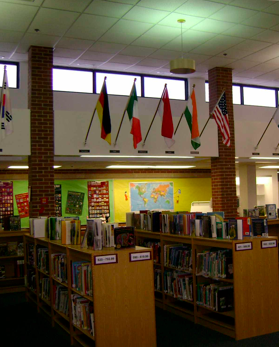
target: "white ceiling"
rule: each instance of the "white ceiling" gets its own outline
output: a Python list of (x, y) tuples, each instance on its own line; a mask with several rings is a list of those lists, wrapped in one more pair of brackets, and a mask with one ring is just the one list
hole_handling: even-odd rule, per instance
[(27, 61), (27, 52), (30, 45), (54, 47), (54, 65), (90, 68), (164, 75), (169, 75), (169, 60), (181, 57), (181, 25), (177, 23), (177, 19), (185, 19), (183, 26), (183, 49), (185, 58), (193, 58), (196, 62), (196, 71), (193, 77), (202, 77), (207, 79), (207, 70), (217, 66), (233, 67), (233, 82), (263, 85), (279, 87), (279, 1), (257, 0), (93, 0), (0, 0), (0, 59), (15, 61)]

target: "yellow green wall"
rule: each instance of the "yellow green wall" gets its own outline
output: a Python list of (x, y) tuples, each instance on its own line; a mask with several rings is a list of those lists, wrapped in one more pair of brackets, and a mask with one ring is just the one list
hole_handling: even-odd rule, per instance
[[(212, 195), (211, 190), (211, 178), (183, 178), (179, 179), (113, 179), (114, 203), (114, 210), (115, 222), (126, 222), (126, 212), (130, 212), (130, 199), (129, 182), (173, 182), (174, 186), (174, 211), (190, 211), (191, 203), (194, 201), (209, 201)], [(128, 201), (125, 200), (125, 190), (128, 194)], [(177, 195), (177, 192), (180, 188), (181, 193)], [(179, 201), (177, 204), (177, 199)], [(179, 199), (176, 198), (179, 196)]]

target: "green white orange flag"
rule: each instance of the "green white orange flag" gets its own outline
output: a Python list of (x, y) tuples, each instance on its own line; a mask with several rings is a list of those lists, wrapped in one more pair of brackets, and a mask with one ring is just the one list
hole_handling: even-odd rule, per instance
[(131, 123), (131, 130), (130, 132), (133, 136), (133, 144), (135, 149), (137, 148), (137, 144), (141, 142), (142, 140), (141, 130), (141, 126), (138, 111), (138, 101), (135, 82), (134, 82), (130, 95), (130, 97), (127, 106), (127, 112), (129, 119)]
[(184, 114), (190, 130), (191, 134), (191, 143), (194, 149), (196, 150), (201, 145), (199, 132), (198, 123), (197, 105), (196, 104), (195, 90), (193, 89), (191, 96), (191, 100), (192, 102), (188, 104), (187, 105), (185, 109)]
[(106, 76), (103, 84), (100, 94), (99, 98), (97, 102), (96, 108), (100, 122), (101, 130), (101, 138), (108, 142), (111, 146), (111, 124), (109, 106), (107, 91), (106, 84)]

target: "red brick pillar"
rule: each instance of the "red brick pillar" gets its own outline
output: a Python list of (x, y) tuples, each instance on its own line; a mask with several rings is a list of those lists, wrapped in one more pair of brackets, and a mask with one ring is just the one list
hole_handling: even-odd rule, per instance
[[(40, 215), (55, 215), (54, 194), (54, 171), (53, 167), (54, 161), (54, 127), (53, 104), (52, 78), (53, 56), (53, 49), (48, 47), (43, 47), (31, 46), (29, 50), (28, 81), (28, 106), (30, 110), (30, 120), (31, 154), (29, 157), (29, 185), (31, 188), (30, 217), (36, 217)], [(41, 203), (40, 198), (48, 198), (48, 205), (44, 205), (44, 212), (40, 214)]]
[(234, 119), (232, 97), (232, 70), (229, 68), (216, 67), (208, 71), (209, 83), (209, 110), (212, 111), (222, 92), (225, 88), (226, 95), (227, 109), (228, 113), (231, 139), (230, 141), (231, 145), (228, 147), (222, 143), (222, 137), (218, 129), (218, 135), (219, 157), (215, 158), (211, 158), (212, 196), (213, 211), (225, 211), (225, 218), (235, 218), (237, 215), (237, 207), (235, 162), (235, 148), (234, 125)]

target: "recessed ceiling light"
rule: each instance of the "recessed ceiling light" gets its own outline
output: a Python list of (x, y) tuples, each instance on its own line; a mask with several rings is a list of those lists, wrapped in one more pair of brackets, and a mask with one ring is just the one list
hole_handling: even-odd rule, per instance
[(273, 165), (269, 166), (264, 166), (258, 168), (265, 169), (279, 169), (279, 166), (277, 165)]
[(263, 160), (279, 160), (279, 158), (277, 157), (251, 157), (248, 159), (253, 159), (256, 160), (258, 159)]
[(8, 169), (27, 169), (30, 167), (26, 166), (19, 166), (15, 165), (17, 166), (9, 166)]
[(62, 167), (60, 166), (62, 165), (58, 166), (60, 165), (56, 165), (52, 167), (55, 169)]
[(180, 165), (182, 166), (174, 165), (111, 165), (106, 167), (106, 168), (113, 169), (118, 169), (122, 168), (127, 169), (149, 169), (186, 169), (196, 167), (194, 166), (188, 166)]
[(178, 159), (178, 158), (183, 159), (191, 159), (195, 157), (191, 156), (145, 156), (140, 155), (138, 156), (137, 156), (119, 155), (82, 155), (79, 157), (96, 158), (139, 158), (137, 159), (144, 158), (158, 158)]

